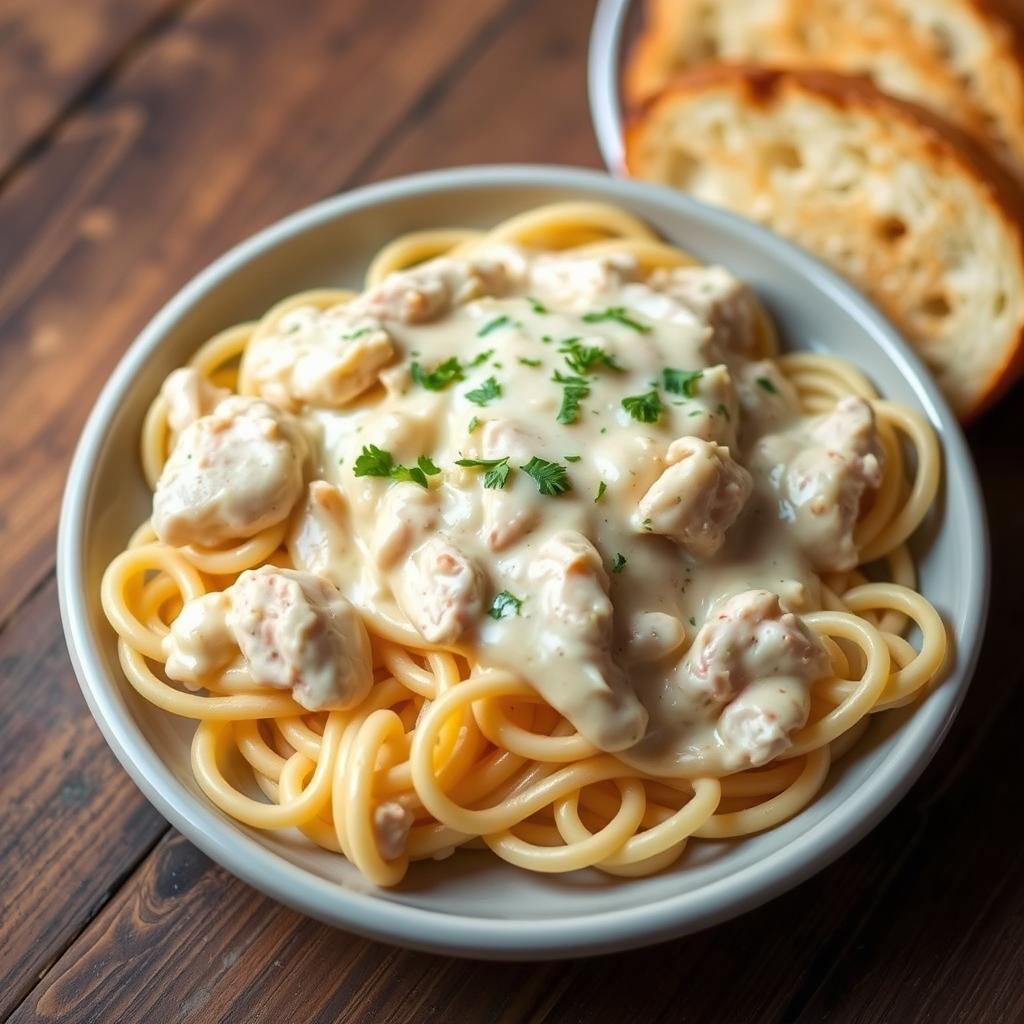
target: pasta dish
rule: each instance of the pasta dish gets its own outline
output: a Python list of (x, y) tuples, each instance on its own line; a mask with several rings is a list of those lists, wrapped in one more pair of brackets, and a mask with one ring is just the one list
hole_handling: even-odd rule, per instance
[(153, 495), (152, 514), (105, 571), (101, 596), (128, 683), (152, 705), (196, 721), (191, 764), (200, 788), (222, 812), (255, 829), (297, 829), (383, 887), (399, 884), (412, 862), (478, 846), (523, 869), (557, 873), (592, 867), (616, 876), (650, 875), (676, 862), (691, 841), (738, 838), (776, 826), (807, 806), (874, 714), (915, 701), (941, 674), (947, 643), (943, 621), (920, 592), (906, 543), (935, 501), (942, 459), (932, 429), (919, 413), (880, 398), (859, 370), (823, 354), (780, 354), (770, 318), (751, 290), (721, 267), (701, 265), (621, 208), (576, 201), (528, 211), (486, 232), (456, 229), (415, 232), (386, 245), (371, 263), (363, 291), (315, 290), (284, 299), (259, 319), (220, 332), (168, 376), (144, 421), (140, 455)]

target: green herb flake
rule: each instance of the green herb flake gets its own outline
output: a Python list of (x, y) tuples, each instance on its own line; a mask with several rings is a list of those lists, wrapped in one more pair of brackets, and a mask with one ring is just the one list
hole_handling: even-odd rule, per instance
[(527, 464), (519, 467), (536, 481), (539, 493), (546, 496), (558, 496), (568, 491), (571, 487), (566, 468), (560, 464), (547, 461), (534, 456)]
[(554, 341), (553, 336), (547, 334), (543, 334), (540, 339), (542, 343), (546, 344), (550, 344)]
[(441, 472), (440, 468), (435, 465), (429, 457), (425, 456), (420, 456), (417, 461), (418, 468), (426, 475), (429, 476), (439, 475)]
[(516, 597), (507, 590), (503, 590), (496, 595), (487, 613), (493, 620), (498, 620), (519, 615), (524, 600)]
[(477, 337), (485, 337), (494, 331), (506, 326), (510, 326), (513, 322), (509, 316), (505, 315), (501, 315), (492, 319), (482, 326), (477, 332)]
[(491, 376), (486, 379), (481, 386), (465, 393), (465, 397), (471, 402), (480, 406), (484, 406), (494, 399), (500, 397), (502, 393), (502, 386), (496, 381), (495, 377)]
[(418, 362), (412, 361), (410, 368), (410, 373), (414, 382), (429, 390), (436, 391), (443, 390), (453, 383), (464, 380), (464, 373), (457, 357), (452, 357), (440, 364), (431, 371), (427, 372)]
[(662, 372), (662, 382), (667, 392), (689, 398), (695, 397), (697, 382), (703, 377), (703, 371), (689, 371), (665, 367)]
[(625, 397), (621, 404), (635, 421), (647, 423), (653, 423), (657, 421), (661, 414), (663, 407), (657, 391), (653, 390), (644, 394)]
[(390, 476), (394, 465), (391, 453), (381, 449), (375, 445), (363, 446), (360, 454), (355, 461), (353, 472), (356, 477), (370, 476), (379, 477), (386, 477)]
[(620, 573), (625, 569), (627, 562), (626, 557), (620, 553), (616, 553), (611, 568), (612, 573)]
[(756, 383), (765, 391), (772, 394), (778, 394), (778, 391), (775, 385), (769, 378), (763, 377), (756, 378)]
[(390, 476), (397, 482), (412, 482), (424, 488), (428, 488), (428, 483), (424, 471), (418, 467), (407, 467), (403, 465), (397, 465), (391, 471)]
[(572, 463), (576, 463), (582, 460), (582, 456), (578, 455), (568, 455), (564, 457), (566, 462)]
[(590, 388), (587, 382), (581, 377), (565, 375), (556, 370), (551, 380), (563, 386), (563, 399), (558, 413), (556, 417), (557, 422), (565, 424), (573, 424), (578, 418), (581, 401), (590, 395)]
[(622, 371), (623, 367), (616, 361), (615, 357), (598, 346), (584, 346), (579, 338), (572, 338), (564, 340), (557, 351), (565, 355), (566, 362), (573, 371), (578, 374), (587, 374), (596, 366), (603, 366), (614, 371)]
[(652, 327), (631, 317), (624, 307), (610, 307), (604, 310), (587, 313), (582, 318), (585, 323), (615, 322), (644, 334), (651, 333)]
[(596, 494), (593, 500), (594, 503), (597, 503), (601, 500), (607, 489), (607, 483), (602, 479), (599, 483)]
[(480, 420), (474, 415), (470, 420), (468, 424), (467, 431), (468, 434), (472, 434), (480, 425)]
[(725, 405), (720, 403), (717, 408), (717, 413), (725, 418), (727, 422), (731, 422), (731, 417), (728, 410)]
[(690, 625), (696, 627), (696, 622), (695, 617), (691, 616), (688, 621), (689, 621)]
[(519, 357), (518, 362), (523, 365), (533, 368), (536, 368), (542, 366), (542, 360), (523, 357)]
[(539, 315), (545, 315), (549, 312), (546, 306), (541, 302), (535, 298), (527, 296), (527, 301), (530, 305), (533, 312)]
[(485, 468), (484, 487), (488, 489), (503, 489), (507, 483), (511, 470), (508, 456), (500, 459), (487, 460), (483, 459), (464, 459), (456, 460), (456, 465), (468, 468)]
[(494, 353), (495, 349), (488, 349), (474, 357), (467, 365), (471, 368), (478, 367), (487, 361)]
[(703, 414), (704, 410), (695, 410), (688, 413), (688, 418), (699, 416)]
[(371, 333), (372, 327), (366, 326), (341, 336), (341, 340), (350, 341), (357, 340)]

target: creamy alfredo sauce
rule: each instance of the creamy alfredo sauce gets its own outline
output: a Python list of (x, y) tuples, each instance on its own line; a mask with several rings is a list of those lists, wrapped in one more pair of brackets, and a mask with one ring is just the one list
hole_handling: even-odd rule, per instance
[[(266, 480), (265, 491), (291, 516), (287, 545), (296, 567), (330, 582), (354, 604), (409, 621), (426, 640), (460, 649), (479, 665), (514, 669), (595, 744), (657, 775), (722, 773), (764, 763), (783, 752), (807, 717), (809, 684), (829, 669), (825, 651), (796, 613), (821, 607), (817, 572), (855, 565), (852, 530), (865, 490), (879, 485), (879, 453), (870, 407), (847, 399), (828, 417), (801, 417), (793, 390), (764, 353), (763, 327), (750, 292), (721, 268), (686, 267), (644, 276), (628, 255), (586, 259), (500, 246), (465, 261), (438, 260), (393, 276), (343, 307), (295, 306), (248, 348), (241, 388), (298, 421), (306, 441), (292, 445), (304, 468), (303, 487), (282, 500), (280, 481)], [(183, 432), (156, 494), (155, 529), (175, 542), (255, 533), (269, 518), (252, 494), (253, 477), (289, 474), (281, 452), (253, 448), (217, 486), (193, 467), (202, 419)], [(290, 426), (266, 427), (267, 443), (287, 442)], [(238, 492), (258, 525), (240, 529)], [(220, 449), (205, 461), (208, 476), (227, 458)]]

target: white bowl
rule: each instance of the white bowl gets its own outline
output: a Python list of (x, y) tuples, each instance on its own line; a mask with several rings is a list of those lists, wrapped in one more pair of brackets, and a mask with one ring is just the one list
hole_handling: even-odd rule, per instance
[[(879, 314), (848, 285), (807, 255), (750, 223), (664, 190), (580, 170), (539, 167), (488, 167), (435, 172), (378, 184), (317, 204), (270, 227), (226, 254), (184, 288), (149, 324), (122, 360), (96, 403), (73, 460), (61, 515), (58, 558), (61, 609), (69, 648), (86, 701), (117, 758), (160, 812), (211, 858), (268, 895), (324, 921), (372, 937), (421, 949), (488, 958), (546, 958), (604, 952), (667, 939), (732, 917), (792, 887), (845, 851), (891, 808), (931, 759), (963, 698), (979, 648), (987, 602), (988, 558), (984, 516), (972, 463), (959, 428), (919, 361)], [(102, 570), (147, 513), (150, 498), (137, 461), (137, 439), (144, 411), (165, 375), (218, 328), (257, 316), (279, 298), (301, 289), (332, 284), (358, 285), (372, 252), (402, 231), (440, 225), (487, 226), (529, 207), (572, 197), (605, 200), (627, 207), (702, 259), (721, 262), (754, 286), (776, 319), (789, 347), (835, 352), (862, 367), (885, 395), (923, 411), (941, 433), (945, 455), (945, 486), (920, 547), (923, 590), (938, 607), (956, 640), (950, 675), (916, 707), (879, 716), (859, 748), (838, 766), (821, 795), (800, 816), (767, 833), (732, 843), (695, 843), (676, 869), (652, 878), (619, 881), (586, 871), (563, 877), (534, 875), (512, 868), (486, 852), (461, 852), (445, 861), (415, 864), (404, 884), (392, 891), (376, 891), (342, 858), (311, 846), (297, 833), (260, 833), (225, 817), (201, 795), (189, 770), (189, 740), (195, 725), (147, 705), (124, 682), (98, 597)]]

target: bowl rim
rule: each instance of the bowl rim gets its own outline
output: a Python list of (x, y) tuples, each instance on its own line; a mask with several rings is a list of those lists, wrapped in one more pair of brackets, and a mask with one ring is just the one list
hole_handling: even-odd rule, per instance
[(628, 176), (623, 138), (625, 123), (620, 91), (620, 62), (627, 18), (632, 5), (630, 0), (598, 0), (588, 41), (587, 60), (587, 90), (592, 123), (599, 150), (607, 168), (616, 176)]
[[(486, 959), (538, 959), (597, 954), (649, 944), (705, 928), (763, 904), (829, 864), (869, 831), (907, 791), (937, 750), (964, 698), (980, 652), (988, 604), (990, 566), (987, 525), (974, 465), (960, 427), (920, 361), (895, 330), (855, 288), (805, 252), (755, 224), (665, 188), (613, 178), (599, 171), (538, 165), (488, 165), (424, 172), (377, 183), (317, 202), (265, 228), (230, 249), (182, 287), (151, 320), (127, 350), (103, 388), (86, 423), (73, 458), (62, 503), (58, 535), (57, 572), (61, 618), (73, 666), (89, 709), (118, 760), (149, 800), (172, 825), (211, 858), (256, 889), (312, 917), (368, 937), (416, 949)], [(319, 878), (233, 828), (214, 807), (189, 792), (158, 757), (130, 713), (114, 698), (118, 686), (106, 673), (91, 635), (85, 599), (85, 525), (94, 465), (103, 457), (108, 427), (139, 372), (181, 313), (255, 256), (323, 222), (368, 207), (423, 194), (503, 187), (549, 187), (600, 191), (608, 201), (657, 201), (722, 231), (788, 265), (803, 279), (812, 276), (831, 302), (863, 323), (887, 357), (907, 379), (942, 438), (947, 465), (955, 463), (968, 486), (964, 495), (970, 527), (961, 542), (969, 548), (973, 576), (964, 582), (967, 594), (963, 636), (957, 637), (963, 670), (931, 694), (921, 713), (937, 720), (911, 751), (885, 757), (865, 786), (783, 848), (704, 887), (653, 903), (547, 919), (514, 920), (470, 916), (405, 905)]]

